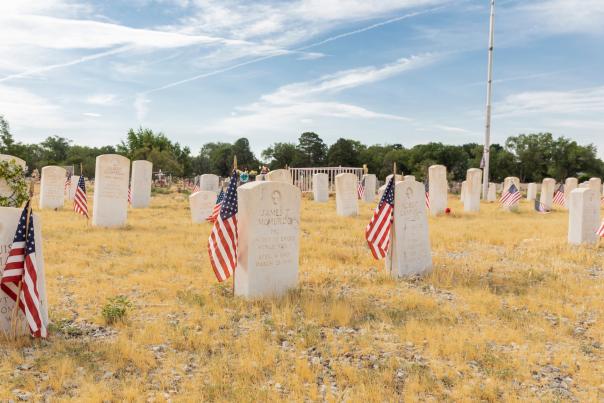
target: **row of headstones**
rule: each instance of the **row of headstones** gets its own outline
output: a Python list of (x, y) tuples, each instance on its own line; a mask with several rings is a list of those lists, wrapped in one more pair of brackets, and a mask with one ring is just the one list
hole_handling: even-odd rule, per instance
[[(234, 274), (235, 294), (247, 297), (259, 297), (273, 295), (281, 295), (291, 288), (296, 286), (298, 281), (300, 226), (301, 192), (299, 188), (283, 180), (266, 180), (247, 183), (238, 187), (238, 263)], [(431, 249), (428, 233), (428, 225), (424, 204), (424, 185), (409, 179), (396, 184), (395, 193), (394, 218), (390, 252), (386, 261), (386, 269), (393, 277), (399, 277), (427, 273), (432, 267)], [(216, 190), (203, 190), (190, 195), (192, 215), (198, 199), (205, 199), (204, 195), (208, 192), (206, 211), (198, 215), (202, 221), (208, 216), (215, 201)], [(336, 179), (336, 187), (341, 180)]]
[[(569, 200), (571, 192), (578, 187), (585, 188), (591, 188), (599, 196), (604, 193), (601, 178), (593, 178), (578, 185), (578, 178), (566, 178), (564, 185), (565, 200)], [(551, 178), (544, 178), (541, 186), (540, 203), (548, 210), (553, 207), (553, 199), (555, 191), (556, 183), (555, 179)], [(505, 177), (502, 187), (502, 191), (507, 191), (513, 183), (519, 190), (521, 187), (520, 179), (517, 177)], [(462, 184), (460, 195), (461, 201), (465, 203), (465, 197), (468, 192), (473, 192), (468, 190), (470, 186), (474, 184), (469, 181), (471, 175), (482, 176), (468, 172), (468, 178)], [(533, 202), (537, 197), (538, 185), (535, 183), (527, 183), (527, 194), (526, 199)], [(489, 183), (487, 201), (492, 202), (497, 200), (497, 183)], [(472, 207), (477, 206), (473, 202)]]
[[(128, 191), (130, 186), (131, 204), (132, 208), (146, 208), (150, 205), (152, 176), (152, 163), (144, 160), (137, 160), (132, 162), (132, 174), (130, 178), (130, 160), (120, 155), (112, 154), (104, 154), (96, 158), (94, 189), (94, 206), (92, 218), (93, 225), (104, 227), (118, 227), (126, 224), (128, 205)], [(39, 205), (41, 209), (55, 209), (63, 207), (65, 202), (65, 190), (66, 170), (58, 166), (47, 166), (42, 168), (41, 175), (40, 196)], [(78, 177), (73, 176), (71, 187), (77, 186)]]

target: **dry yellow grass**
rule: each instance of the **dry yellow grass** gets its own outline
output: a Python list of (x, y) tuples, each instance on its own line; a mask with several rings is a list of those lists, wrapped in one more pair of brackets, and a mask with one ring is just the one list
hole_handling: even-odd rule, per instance
[[(210, 225), (191, 225), (187, 200), (182, 194), (154, 195), (151, 209), (130, 210), (127, 228), (112, 230), (86, 227), (85, 222), (69, 210), (42, 212), (48, 296), (54, 332), (47, 342), (32, 342), (26, 338), (0, 347), (0, 399), (15, 399), (16, 389), (31, 393), (32, 400), (125, 401), (277, 401), (281, 400), (374, 401), (418, 400), (487, 401), (567, 400), (596, 401), (604, 398), (604, 289), (604, 247), (571, 247), (566, 244), (567, 213), (558, 211), (545, 216), (533, 213), (527, 203), (518, 214), (499, 211), (496, 205), (483, 204), (479, 215), (464, 215), (456, 197), (449, 201), (456, 215), (429, 219), (435, 271), (426, 278), (395, 281), (385, 274), (382, 262), (373, 261), (362, 236), (373, 206), (362, 203), (359, 218), (337, 218), (333, 199), (325, 205), (303, 200), (299, 287), (283, 299), (250, 302), (232, 297), (230, 282), (218, 285), (209, 266), (205, 248)], [(100, 311), (109, 298), (124, 294), (133, 304), (124, 323), (106, 325)]]

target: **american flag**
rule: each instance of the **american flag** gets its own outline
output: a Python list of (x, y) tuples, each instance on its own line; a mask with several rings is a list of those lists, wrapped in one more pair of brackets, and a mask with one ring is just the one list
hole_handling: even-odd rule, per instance
[(357, 187), (357, 193), (358, 199), (363, 199), (365, 191), (364, 180), (362, 180), (358, 182)]
[(600, 226), (596, 232), (596, 234), (600, 237), (604, 237), (604, 222), (603, 220)]
[(212, 229), (208, 242), (208, 249), (210, 261), (215, 274), (219, 282), (221, 282), (229, 278), (234, 271), (237, 263), (237, 245), (238, 241), (237, 218), (238, 206), (237, 189), (238, 175), (236, 170), (234, 170), (228, 187), (221, 205), (220, 210)]
[(222, 202), (224, 198), (224, 192), (221, 188), (221, 190), (217, 198), (215, 205), (211, 214), (205, 219), (210, 222), (215, 222), (220, 212), (220, 208), (222, 204)]
[(36, 264), (36, 250), (34, 228), (34, 218), (29, 206), (31, 202), (27, 202), (25, 208), (23, 209), (0, 282), (0, 289), (15, 302), (19, 300), (19, 308), (24, 314), (32, 336), (46, 338), (48, 333), (42, 319), (41, 303), (37, 286), (38, 270)]
[(518, 203), (521, 198), (521, 194), (517, 187), (512, 183), (507, 191), (508, 192), (503, 193), (500, 202), (503, 207), (510, 207)]
[(89, 218), (86, 192), (84, 176), (83, 178), (82, 174), (79, 178), (74, 197), (73, 207), (75, 212), (83, 215), (87, 218)]
[(562, 183), (555, 192), (553, 198), (553, 203), (561, 207), (565, 207), (566, 206), (566, 202), (564, 190), (564, 186)]
[(425, 185), (425, 199), (426, 207), (429, 211), (430, 209), (429, 192), (429, 182), (430, 181), (426, 180)]
[(389, 181), (369, 223), (366, 228), (365, 236), (369, 247), (375, 259), (381, 259), (386, 257), (389, 245), (392, 222), (392, 215), (394, 207), (394, 176)]
[(546, 209), (545, 205), (539, 201), (540, 200), (535, 199), (534, 204), (534, 208), (538, 213), (542, 213), (542, 214), (551, 212), (547, 209)]
[(131, 188), (129, 185), (128, 190), (128, 204), (131, 205), (132, 201), (132, 195)]
[(70, 187), (71, 185), (72, 175), (69, 171), (65, 180), (64, 191), (67, 191)]

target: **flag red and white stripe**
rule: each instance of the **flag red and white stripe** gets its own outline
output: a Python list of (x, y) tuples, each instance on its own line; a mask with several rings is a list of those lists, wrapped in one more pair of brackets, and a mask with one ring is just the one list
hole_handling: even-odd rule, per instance
[(15, 302), (18, 300), (19, 309), (24, 315), (32, 336), (46, 338), (47, 332), (42, 316), (41, 302), (38, 290), (38, 270), (36, 260), (36, 252), (34, 228), (34, 218), (28, 202), (22, 212), (0, 282), (0, 289)]
[(86, 189), (85, 186), (85, 181), (83, 176), (80, 176), (79, 178), (74, 197), (73, 208), (75, 212), (83, 215), (87, 218), (89, 218)]
[(600, 237), (604, 237), (604, 220), (603, 220), (600, 226), (596, 232), (596, 234)]
[(430, 210), (430, 206), (429, 191), (429, 183), (427, 180), (425, 183), (425, 201), (426, 207), (428, 211)]
[(238, 175), (236, 169), (233, 174), (212, 229), (208, 242), (208, 247), (209, 259), (217, 279), (220, 282), (224, 281), (230, 277), (235, 270), (237, 263), (237, 249), (238, 239), (237, 218), (238, 206), (237, 191)]
[(518, 203), (522, 197), (520, 192), (514, 184), (512, 183), (507, 191), (503, 193), (501, 197), (500, 202), (503, 207), (510, 207)]
[(555, 204), (561, 207), (565, 207), (566, 205), (566, 200), (565, 195), (564, 186), (565, 185), (561, 184), (555, 192), (553, 198), (553, 204)]
[(215, 222), (220, 212), (220, 208), (222, 204), (222, 202), (224, 198), (224, 192), (221, 188), (221, 190), (218, 196), (212, 212), (206, 219), (209, 222)]
[(128, 187), (128, 204), (131, 205), (132, 203), (132, 196), (131, 187)]
[(372, 218), (366, 228), (365, 235), (368, 245), (375, 259), (381, 259), (387, 256), (390, 240), (390, 235), (392, 223), (392, 217), (394, 206), (394, 176), (388, 183), (380, 200)]
[(362, 181), (359, 181), (357, 185), (357, 195), (359, 200), (363, 200), (365, 191), (365, 187)]

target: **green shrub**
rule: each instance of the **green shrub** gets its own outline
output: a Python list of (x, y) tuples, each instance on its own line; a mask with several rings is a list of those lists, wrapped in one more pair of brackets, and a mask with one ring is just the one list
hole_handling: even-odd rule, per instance
[(102, 315), (105, 320), (107, 324), (111, 324), (115, 323), (119, 321), (123, 321), (127, 315), (128, 309), (132, 307), (132, 303), (128, 300), (126, 296), (119, 296), (109, 298), (107, 302), (102, 309)]

